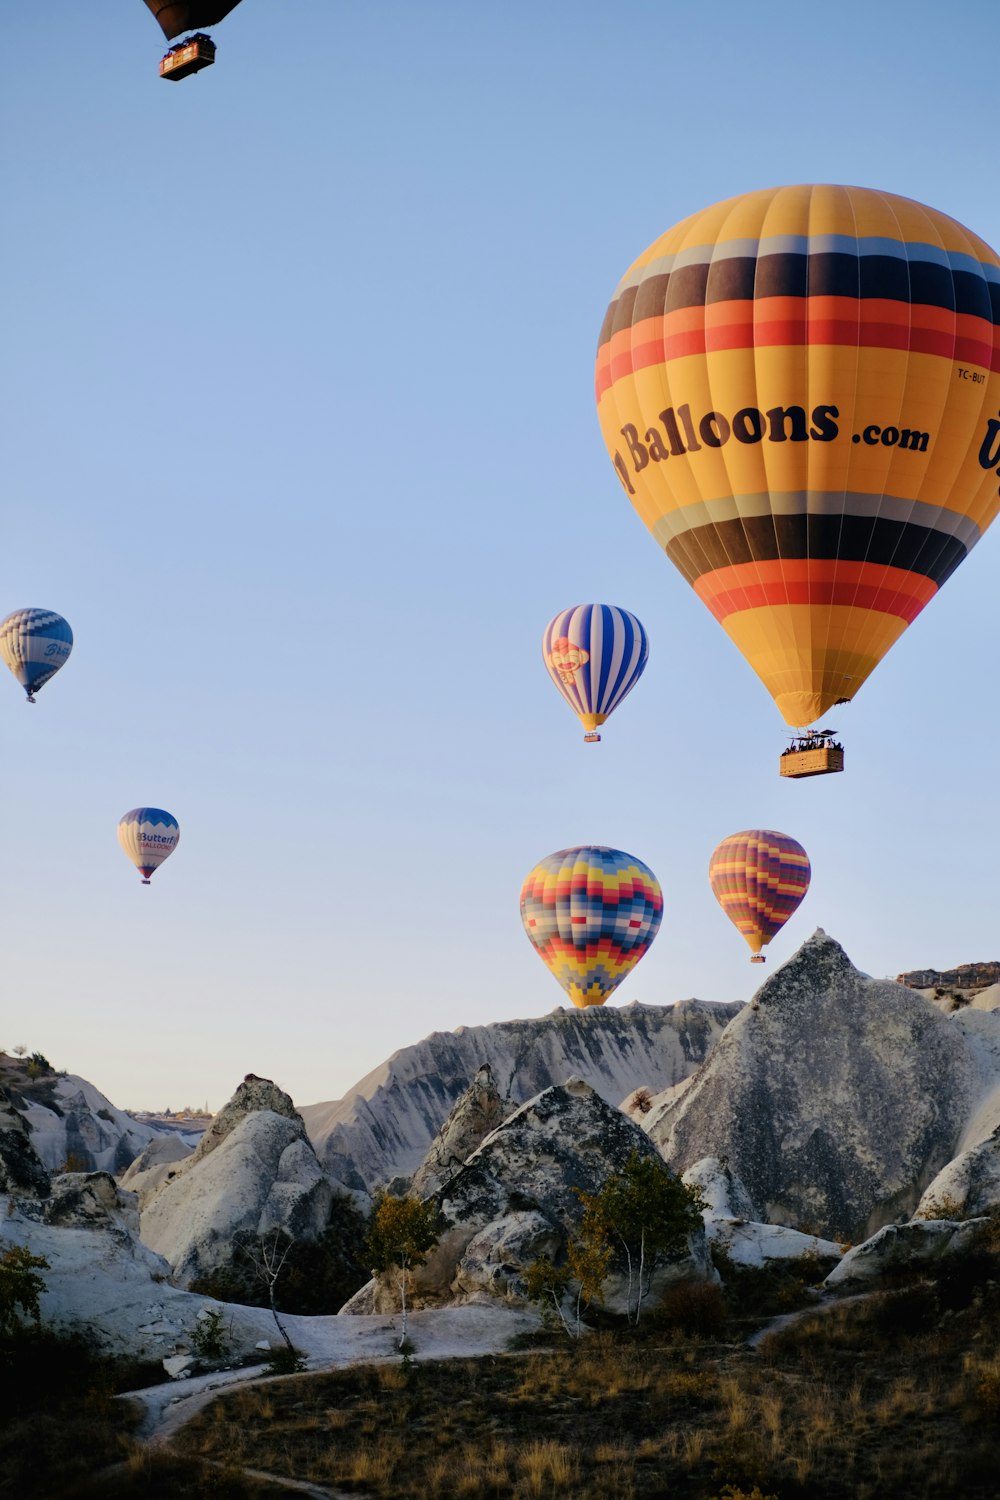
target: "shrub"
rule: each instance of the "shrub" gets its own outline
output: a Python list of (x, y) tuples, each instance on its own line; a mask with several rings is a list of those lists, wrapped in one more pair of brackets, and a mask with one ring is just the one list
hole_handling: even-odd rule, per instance
[(43, 1257), (32, 1255), (24, 1246), (13, 1246), (0, 1257), (0, 1336), (8, 1336), (21, 1326), (22, 1315), (30, 1319), (36, 1327), (40, 1326), (40, 1310), (39, 1299), (46, 1286), (43, 1278), (37, 1274), (39, 1269), (47, 1269), (49, 1264)]
[(190, 1343), (195, 1353), (205, 1360), (220, 1361), (226, 1358), (230, 1349), (230, 1341), (223, 1327), (224, 1314), (221, 1308), (205, 1309), (196, 1321), (195, 1325), (189, 1336)]
[(724, 1291), (717, 1283), (686, 1281), (668, 1287), (654, 1315), (655, 1324), (659, 1328), (707, 1339), (720, 1337), (725, 1327), (728, 1315), (728, 1308)]

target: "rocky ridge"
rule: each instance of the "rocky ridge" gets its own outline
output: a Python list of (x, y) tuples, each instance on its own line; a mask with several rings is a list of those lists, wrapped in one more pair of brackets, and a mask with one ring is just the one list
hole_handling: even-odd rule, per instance
[(409, 1178), (427, 1155), (435, 1136), (481, 1066), (489, 1065), (496, 1089), (516, 1107), (551, 1085), (579, 1076), (612, 1106), (642, 1085), (656, 1092), (684, 1079), (706, 1058), (741, 1005), (686, 1000), (671, 1006), (592, 1007), (585, 1010), (558, 1008), (545, 1017), (433, 1033), (420, 1043), (399, 1050), (340, 1101), (303, 1107), (302, 1115), (324, 1169), (347, 1185), (372, 1191), (396, 1178)]

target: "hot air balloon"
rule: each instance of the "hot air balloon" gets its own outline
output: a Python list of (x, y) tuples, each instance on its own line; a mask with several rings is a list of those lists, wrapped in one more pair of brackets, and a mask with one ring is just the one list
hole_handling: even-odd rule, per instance
[(25, 690), (29, 704), (35, 702), (35, 693), (64, 665), (72, 650), (73, 634), (68, 622), (59, 614), (46, 609), (26, 608), (13, 611), (0, 622), (0, 656)]
[(600, 742), (601, 736), (596, 731), (633, 688), (645, 667), (648, 656), (648, 642), (644, 628), (634, 615), (616, 606), (596, 603), (572, 606), (551, 619), (542, 637), (542, 656), (552, 681), (583, 723), (585, 743)]
[(752, 963), (766, 962), (759, 950), (772, 940), (801, 902), (809, 887), (811, 871), (807, 852), (794, 838), (772, 830), (758, 829), (739, 832), (723, 840), (713, 852), (709, 866), (709, 877), (713, 892), (724, 911), (750, 945)]
[(596, 362), (596, 393), (603, 436), (621, 483), (648, 528), (760, 677), (790, 727), (807, 726), (855, 695), (879, 661), (977, 542), (1000, 508), (1000, 256), (953, 219), (909, 199), (858, 187), (805, 185), (747, 193), (687, 218), (646, 249), (621, 280), (604, 320)]
[(123, 850), (140, 872), (143, 884), (148, 885), (152, 874), (174, 851), (179, 841), (179, 825), (173, 815), (161, 809), (150, 807), (138, 807), (124, 814), (118, 823), (118, 838)]
[(216, 50), (214, 42), (199, 29), (217, 24), (234, 9), (241, 0), (193, 0), (189, 3), (176, 3), (172, 0), (145, 0), (146, 5), (158, 22), (167, 40), (193, 30), (197, 33), (171, 48), (163, 58), (160, 65), (160, 76), (177, 81), (214, 63)]
[(650, 869), (634, 856), (603, 846), (581, 846), (556, 852), (541, 861), (524, 880), (519, 903), (525, 931), (540, 957), (578, 1008), (602, 1004), (646, 952), (661, 925), (663, 906), (661, 887)]

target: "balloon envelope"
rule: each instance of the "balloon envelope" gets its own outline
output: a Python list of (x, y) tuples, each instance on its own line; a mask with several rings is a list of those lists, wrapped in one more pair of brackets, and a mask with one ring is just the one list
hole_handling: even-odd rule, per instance
[(608, 310), (599, 340), (595, 387), (602, 432), (620, 480), (643, 521), (764, 682), (788, 724), (804, 727), (856, 693), (878, 662), (975, 544), (1000, 510), (1000, 258), (985, 242), (945, 215), (905, 198), (864, 188), (806, 185), (747, 193), (689, 217), (652, 244), (625, 274)]
[(241, 0), (202, 0), (193, 0), (189, 3), (176, 3), (172, 0), (144, 0), (158, 22), (166, 38), (170, 40), (184, 32), (197, 30), (218, 24)]
[(793, 838), (773, 830), (746, 830), (730, 836), (720, 843), (711, 856), (709, 874), (712, 889), (723, 910), (745, 938), (754, 956), (773, 938), (796, 909), (808, 890), (811, 874), (810, 862), (804, 848)]
[(654, 874), (643, 862), (626, 853), (603, 846), (580, 846), (556, 852), (539, 862), (524, 881), (519, 904), (526, 933), (539, 955), (577, 1008), (603, 1004), (648, 949), (659, 928), (663, 910), (662, 890)]
[(644, 628), (634, 615), (616, 606), (594, 603), (575, 606), (564, 610), (550, 621), (543, 635), (542, 652), (547, 671), (563, 697), (580, 719), (586, 731), (592, 731), (602, 724), (633, 688), (645, 667), (648, 656), (648, 642)]
[(25, 689), (29, 699), (33, 702), (33, 694), (42, 686), (64, 665), (72, 650), (73, 634), (68, 622), (60, 615), (50, 610), (26, 608), (13, 611), (0, 622), (0, 655), (13, 674)]
[(176, 819), (168, 812), (154, 807), (139, 807), (131, 810), (121, 817), (118, 826), (118, 836), (121, 846), (143, 877), (143, 883), (148, 884), (153, 873), (173, 852), (179, 841), (179, 826)]

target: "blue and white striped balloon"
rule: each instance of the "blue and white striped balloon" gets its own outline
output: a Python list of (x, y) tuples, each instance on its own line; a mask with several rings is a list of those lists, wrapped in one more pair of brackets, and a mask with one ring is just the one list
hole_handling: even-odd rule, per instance
[(161, 809), (150, 807), (139, 807), (131, 810), (121, 817), (118, 826), (118, 838), (123, 850), (140, 872), (143, 884), (149, 884), (152, 874), (173, 852), (179, 841), (179, 826), (175, 816)]
[(544, 632), (542, 646), (543, 658), (551, 679), (583, 724), (585, 742), (592, 743), (601, 740), (596, 731), (633, 688), (644, 669), (648, 656), (648, 641), (643, 626), (634, 615), (616, 606), (591, 602), (565, 609), (552, 619)]
[(0, 656), (25, 690), (28, 702), (35, 702), (34, 694), (66, 663), (73, 646), (73, 634), (68, 622), (60, 615), (50, 610), (23, 607), (8, 614), (0, 623)]

